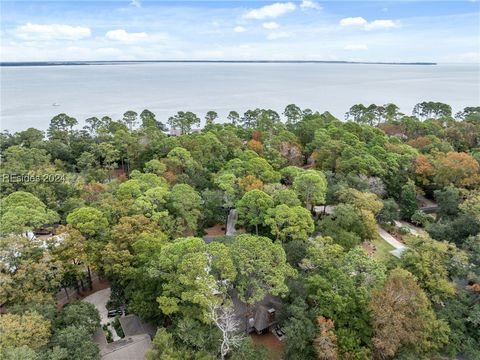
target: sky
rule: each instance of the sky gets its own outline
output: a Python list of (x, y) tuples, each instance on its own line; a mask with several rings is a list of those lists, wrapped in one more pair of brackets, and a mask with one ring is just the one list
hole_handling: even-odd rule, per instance
[(317, 1), (313, 0), (285, 1), (159, 1), (136, 0), (116, 1), (1, 1), (0, 61), (162, 60), (333, 60), (402, 62), (431, 61), (441, 63), (480, 63), (480, 1)]

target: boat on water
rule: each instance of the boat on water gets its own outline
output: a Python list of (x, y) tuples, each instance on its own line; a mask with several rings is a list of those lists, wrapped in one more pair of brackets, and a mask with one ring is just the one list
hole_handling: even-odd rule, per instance
[(53, 103), (52, 106), (56, 107), (61, 106), (57, 103)]

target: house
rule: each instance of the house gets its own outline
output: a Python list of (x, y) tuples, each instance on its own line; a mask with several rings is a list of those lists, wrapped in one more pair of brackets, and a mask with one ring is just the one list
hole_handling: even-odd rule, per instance
[(94, 335), (94, 340), (99, 346), (102, 360), (146, 360), (145, 354), (150, 347), (151, 341), (155, 335), (156, 329), (155, 325), (148, 324), (142, 321), (138, 316), (132, 314), (130, 315), (122, 316), (119, 320), (125, 336), (124, 338), (110, 343), (107, 343), (104, 333), (100, 327)]
[(240, 300), (237, 293), (231, 290), (230, 294), (234, 307), (236, 316), (241, 326), (241, 330), (250, 333), (254, 332), (258, 334), (262, 334), (270, 332), (278, 323), (278, 317), (282, 307), (282, 303), (280, 299), (272, 295), (268, 294), (263, 300), (259, 302), (252, 308)]
[(248, 332), (255, 332), (258, 334), (262, 334), (271, 331), (278, 324), (278, 320), (276, 314), (277, 311), (273, 304), (268, 305), (270, 306), (261, 305), (255, 306), (255, 312), (253, 317), (249, 319), (249, 323), (251, 331)]
[(150, 335), (146, 334), (141, 334), (143, 335), (138, 335), (126, 337), (124, 339), (120, 340), (104, 345), (101, 349), (101, 356), (102, 360), (146, 360), (145, 354), (149, 348), (151, 343)]
[(143, 322), (137, 315), (131, 314), (130, 315), (122, 316), (119, 320), (123, 330), (126, 337), (147, 334), (153, 339), (155, 335), (156, 331), (156, 326)]

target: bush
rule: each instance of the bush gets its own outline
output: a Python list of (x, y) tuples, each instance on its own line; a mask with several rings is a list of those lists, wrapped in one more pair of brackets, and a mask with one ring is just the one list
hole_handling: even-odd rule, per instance
[(103, 324), (102, 327), (104, 333), (107, 341), (107, 343), (109, 343), (113, 342), (113, 336), (109, 328), (108, 329), (108, 324)]
[(411, 222), (416, 225), (424, 227), (430, 223), (432, 223), (434, 220), (432, 216), (427, 214), (421, 210), (417, 210), (412, 216), (411, 218)]
[(410, 231), (409, 227), (405, 226), (401, 226), (399, 229), (400, 234), (405, 235), (406, 235), (410, 233)]
[(113, 319), (112, 325), (114, 328), (117, 334), (120, 338), (124, 338), (125, 336), (123, 329), (119, 320), (120, 317), (119, 316), (115, 316), (114, 321)]

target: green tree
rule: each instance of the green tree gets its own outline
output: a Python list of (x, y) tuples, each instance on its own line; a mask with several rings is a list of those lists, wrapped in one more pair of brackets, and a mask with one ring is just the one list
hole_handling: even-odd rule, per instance
[(409, 181), (402, 187), (398, 203), (400, 208), (400, 215), (402, 219), (406, 220), (410, 220), (413, 214), (418, 210), (418, 206), (416, 200), (416, 189), (414, 183), (411, 181)]
[(166, 171), (166, 165), (158, 160), (157, 159), (153, 159), (147, 162), (146, 162), (144, 167), (144, 171), (148, 173), (153, 173), (157, 175), (160, 175)]
[(96, 307), (92, 304), (88, 302), (82, 301), (77, 300), (65, 306), (60, 313), (58, 320), (62, 327), (72, 326), (81, 327), (85, 328), (91, 335), (100, 327), (100, 316)]
[(282, 205), (282, 204), (286, 205), (290, 207), (300, 206), (302, 204), (301, 203), (295, 191), (288, 189), (280, 189), (273, 192), (272, 197), (275, 206)]
[(27, 346), (22, 346), (20, 347), (9, 347), (1, 349), (0, 355), (3, 360), (41, 360), (39, 354), (32, 349)]
[(190, 186), (186, 184), (178, 184), (173, 187), (171, 191), (167, 196), (167, 207), (170, 213), (176, 218), (183, 229), (187, 231), (196, 231), (199, 218), (201, 214), (200, 207), (201, 196)]
[(87, 360), (100, 360), (100, 352), (97, 344), (92, 340), (91, 335), (87, 329), (83, 327), (78, 327), (71, 325), (57, 331), (53, 336), (51, 341), (51, 345), (63, 348), (68, 352), (68, 359)]
[(283, 114), (287, 119), (287, 123), (286, 121), (287, 126), (291, 126), (296, 124), (296, 123), (302, 119), (303, 115), (302, 111), (301, 110), (297, 105), (293, 104), (290, 104), (285, 107)]
[(190, 132), (193, 125), (200, 125), (200, 119), (195, 114), (191, 112), (187, 112), (179, 111), (176, 115), (172, 116), (168, 119), (168, 123), (172, 128), (176, 129), (176, 128), (180, 129), (182, 134), (187, 134)]
[(383, 202), (383, 206), (382, 210), (378, 213), (377, 218), (380, 222), (389, 224), (393, 224), (395, 221), (399, 219), (399, 207), (395, 200), (391, 198), (381, 201)]
[(164, 124), (156, 119), (155, 114), (147, 109), (146, 109), (141, 112), (140, 117), (142, 123), (142, 127), (148, 129), (157, 129), (161, 131), (165, 131), (167, 130)]
[(137, 121), (138, 114), (136, 112), (129, 110), (123, 114), (123, 122), (128, 126), (130, 131), (132, 131), (134, 126), (136, 125)]
[(89, 207), (84, 207), (75, 210), (67, 216), (67, 223), (71, 225), (75, 228), (79, 230), (84, 236), (88, 237), (101, 235), (107, 230), (108, 226), (108, 221), (103, 213), (99, 210), (95, 208)]
[(214, 111), (208, 111), (205, 116), (206, 125), (210, 125), (213, 124), (218, 117), (218, 114)]
[(451, 280), (453, 277), (464, 276), (468, 265), (468, 260), (464, 252), (456, 248), (456, 246), (447, 242), (440, 242), (432, 239), (427, 236), (414, 236), (407, 238), (406, 244), (408, 248), (402, 256), (401, 261), (401, 266), (416, 276), (420, 285), (426, 290), (431, 300), (435, 303), (442, 304), (445, 300), (454, 296), (456, 292), (455, 285)]
[(5, 349), (5, 348), (27, 346), (33, 349), (38, 349), (48, 344), (51, 333), (51, 323), (35, 312), (20, 315), (12, 314), (5, 314), (0, 317), (0, 327), (2, 334), (0, 338), (0, 348)]
[(452, 186), (448, 186), (442, 190), (436, 190), (434, 193), (436, 201), (438, 205), (437, 216), (437, 220), (442, 220), (451, 219), (457, 216), (459, 212), (459, 206), (461, 198), (460, 191), (456, 188)]
[(312, 234), (314, 230), (314, 223), (310, 213), (308, 210), (300, 206), (290, 207), (286, 205), (279, 205), (274, 208), (272, 208), (267, 211), (267, 215), (265, 219), (265, 224), (271, 228), (271, 233), (275, 236), (277, 240), (280, 240), (284, 243), (288, 241), (301, 240), (307, 240), (308, 236)]
[(50, 225), (59, 220), (59, 218), (56, 212), (48, 209), (44, 203), (32, 194), (24, 191), (17, 191), (7, 196), (0, 201), (1, 229), (1, 233), (6, 234), (10, 233), (19, 234), (26, 233), (36, 228), (46, 225)]
[(301, 174), (296, 177), (293, 183), (295, 190), (304, 203), (305, 207), (312, 212), (314, 206), (324, 203), (327, 187), (327, 183), (324, 174), (320, 172), (313, 170), (309, 170)]
[(73, 127), (78, 123), (76, 119), (65, 114), (66, 113), (62, 113), (57, 115), (51, 119), (49, 127), (47, 131), (49, 138), (54, 139), (59, 139), (68, 141), (68, 133), (72, 131)]
[(266, 360), (270, 358), (268, 349), (262, 345), (254, 344), (250, 338), (246, 338), (242, 344), (238, 348), (234, 350), (231, 356), (232, 360), (256, 359), (259, 360)]
[(213, 242), (207, 245), (201, 238), (187, 237), (189, 238), (180, 238), (162, 247), (155, 257), (149, 272), (153, 274), (159, 274), (162, 281), (162, 291), (157, 300), (163, 313), (167, 315), (178, 313), (183, 316), (196, 318), (208, 324), (210, 307), (222, 302), (235, 278), (236, 272), (227, 246), (217, 242)]
[(271, 196), (260, 190), (255, 189), (247, 192), (237, 203), (237, 210), (239, 215), (239, 219), (246, 225), (255, 227), (256, 234), (258, 235), (258, 225), (264, 224), (268, 209), (273, 208), (273, 201)]
[(235, 111), (230, 111), (227, 117), (227, 119), (232, 123), (230, 124), (237, 125), (239, 123), (240, 119), (240, 115)]
[(250, 305), (254, 304), (262, 300), (267, 294), (276, 295), (280, 295), (286, 293), (288, 288), (285, 282), (287, 278), (294, 276), (295, 272), (286, 261), (286, 255), (280, 243), (273, 243), (269, 238), (244, 234), (237, 237), (233, 242), (230, 248), (232, 258), (237, 271), (236, 288), (239, 294), (240, 299)]
[(290, 304), (288, 304), (285, 310), (286, 319), (284, 329), (286, 334), (285, 345), (285, 352), (286, 358), (295, 360), (314, 359), (315, 355), (313, 347), (313, 339), (315, 335), (316, 329), (311, 317), (311, 315), (307, 305), (303, 299), (297, 298)]

